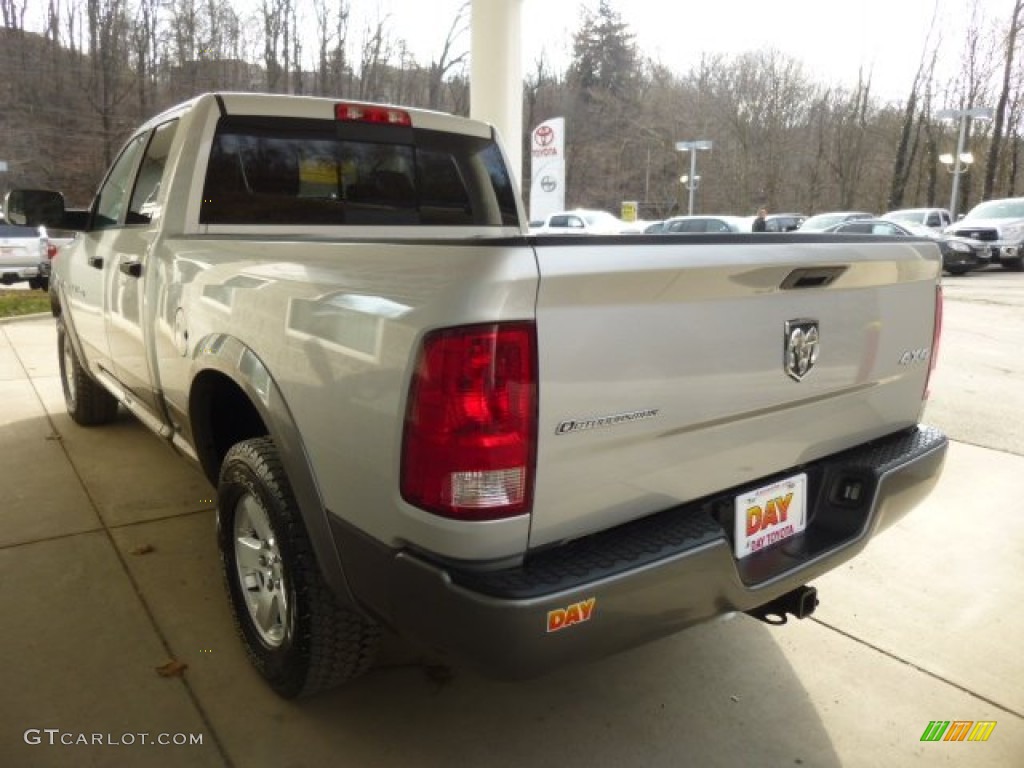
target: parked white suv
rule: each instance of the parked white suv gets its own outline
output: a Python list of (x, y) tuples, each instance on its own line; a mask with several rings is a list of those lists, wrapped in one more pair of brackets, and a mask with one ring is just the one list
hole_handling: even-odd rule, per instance
[(1024, 271), (1024, 197), (988, 201), (978, 204), (961, 220), (946, 230), (947, 233), (984, 242), (992, 248), (992, 263), (1000, 263), (1004, 268), (1016, 271)]
[(32, 289), (39, 289), (44, 287), (40, 279), (40, 263), (47, 261), (48, 241), (44, 228), (33, 226), (19, 226), (0, 222), (0, 284), (9, 285), (27, 281)]
[(563, 211), (550, 214), (539, 227), (530, 227), (531, 234), (620, 234), (638, 229), (605, 211), (599, 210), (578, 209), (569, 211)]
[(952, 217), (948, 210), (940, 208), (913, 208), (889, 211), (880, 218), (904, 224), (909, 224), (928, 227), (932, 229), (943, 230), (952, 224)]

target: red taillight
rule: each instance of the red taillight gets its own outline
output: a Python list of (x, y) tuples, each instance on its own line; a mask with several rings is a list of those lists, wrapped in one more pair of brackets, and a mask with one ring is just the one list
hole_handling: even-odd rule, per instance
[(535, 353), (535, 326), (531, 323), (510, 323), (449, 329), (431, 333), (425, 338), (412, 379), (404, 429), (401, 471), (401, 493), (409, 503), (436, 514), (466, 520), (486, 520), (517, 515), (531, 511), (536, 438), (537, 391)]
[(48, 261), (52, 261), (57, 254), (58, 249), (56, 245), (48, 241), (46, 245), (46, 253)]
[(381, 106), (358, 104), (335, 104), (335, 116), (338, 121), (396, 125), (401, 126), (412, 126), (410, 114), (404, 110)]
[(926, 377), (924, 392), (924, 399), (928, 399), (930, 395), (930, 384), (931, 376), (936, 366), (941, 338), (943, 315), (943, 295), (941, 286), (936, 286), (936, 293), (933, 333), (933, 337), (930, 356), (928, 373)]

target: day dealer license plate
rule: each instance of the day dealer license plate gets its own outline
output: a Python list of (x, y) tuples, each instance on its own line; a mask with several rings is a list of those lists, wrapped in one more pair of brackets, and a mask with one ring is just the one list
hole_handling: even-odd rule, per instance
[(736, 559), (740, 559), (790, 538), (805, 530), (807, 523), (806, 507), (807, 487), (807, 474), (800, 474), (752, 491), (741, 494), (735, 498), (734, 551)]

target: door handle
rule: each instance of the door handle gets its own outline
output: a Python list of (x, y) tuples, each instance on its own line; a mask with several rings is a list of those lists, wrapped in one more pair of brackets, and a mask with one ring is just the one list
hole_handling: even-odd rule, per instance
[(87, 259), (88, 266), (98, 269), (103, 269), (103, 257), (89, 256)]
[(124, 261), (119, 264), (119, 271), (128, 276), (137, 278), (141, 276), (142, 272), (142, 266), (141, 262), (132, 260), (134, 261)]

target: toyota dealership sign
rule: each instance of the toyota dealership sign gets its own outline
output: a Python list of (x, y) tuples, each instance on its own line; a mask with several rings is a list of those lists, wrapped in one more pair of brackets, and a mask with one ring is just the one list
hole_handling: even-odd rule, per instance
[(553, 118), (542, 123), (533, 130), (531, 141), (531, 168), (530, 221), (543, 220), (551, 213), (565, 209), (565, 118)]

